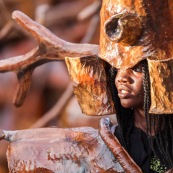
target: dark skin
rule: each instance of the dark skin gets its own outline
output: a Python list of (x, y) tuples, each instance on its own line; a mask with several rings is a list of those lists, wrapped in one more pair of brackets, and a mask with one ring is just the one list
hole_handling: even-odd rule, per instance
[(115, 84), (118, 91), (118, 95), (120, 99), (121, 105), (125, 108), (133, 108), (134, 110), (135, 119), (134, 122), (135, 126), (146, 132), (146, 123), (145, 118), (143, 105), (144, 103), (144, 97), (143, 82), (143, 78), (142, 67), (141, 62), (134, 67), (129, 69), (117, 69), (117, 74), (115, 80)]

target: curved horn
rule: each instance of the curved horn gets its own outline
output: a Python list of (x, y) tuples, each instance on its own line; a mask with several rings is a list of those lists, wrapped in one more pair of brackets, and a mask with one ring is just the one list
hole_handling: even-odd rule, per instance
[(129, 14), (118, 14), (113, 16), (109, 19), (108, 20), (105, 24), (105, 33), (108, 38), (112, 41), (119, 42), (123, 44), (132, 45), (136, 42), (140, 35), (142, 30), (142, 25), (140, 20), (139, 17), (136, 16), (132, 14), (127, 13)]
[(53, 55), (53, 53), (55, 58), (59, 59), (66, 56), (82, 56), (94, 54), (95, 56), (98, 52), (98, 45), (86, 44), (78, 44), (70, 43), (61, 39), (55, 35), (46, 28), (38, 23), (32, 20), (27, 16), (23, 13), (19, 11), (14, 11), (12, 15), (19, 25), (29, 32), (38, 42), (42, 49), (45, 45), (46, 46), (45, 50), (48, 51)]
[(0, 72), (15, 71), (17, 74), (19, 81), (20, 81), (16, 96), (14, 99), (14, 104), (17, 106), (21, 106), (25, 98), (27, 93), (30, 86), (30, 80), (32, 73), (33, 70), (38, 66), (45, 63), (52, 61), (64, 60), (65, 56), (72, 57), (78, 57), (87, 56), (98, 55), (99, 47), (98, 45), (88, 44), (77, 44), (68, 42), (63, 40), (59, 38), (51, 32), (46, 28), (38, 23), (32, 20), (27, 16), (23, 13), (19, 11), (14, 11), (12, 17), (17, 21), (19, 25), (27, 31), (36, 39), (38, 43), (38, 47), (35, 48), (29, 52), (24, 55), (11, 58), (3, 60), (0, 60)]

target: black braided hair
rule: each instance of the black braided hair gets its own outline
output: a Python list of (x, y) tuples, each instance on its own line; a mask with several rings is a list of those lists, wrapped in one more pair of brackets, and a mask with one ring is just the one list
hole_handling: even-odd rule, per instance
[[(147, 133), (151, 148), (152, 149), (155, 156), (159, 158), (162, 164), (163, 164), (169, 169), (173, 167), (173, 115), (161, 115), (149, 114), (149, 110), (151, 103), (150, 84), (150, 80), (148, 68), (147, 60), (144, 60), (140, 63), (142, 63), (143, 80), (144, 94), (144, 109), (147, 127)], [(110, 85), (112, 96), (112, 97), (116, 111), (117, 121), (119, 126), (118, 127), (119, 139), (122, 146), (128, 151), (129, 145), (129, 137), (131, 132), (134, 125), (134, 117), (133, 110), (124, 108), (121, 105), (117, 90), (115, 86), (116, 69), (114, 67), (110, 67), (109, 71), (110, 79)], [(151, 136), (152, 132), (154, 132), (155, 136)]]
[[(149, 110), (151, 103), (150, 85), (150, 81), (148, 67), (147, 60), (143, 61), (143, 75), (144, 95), (144, 109), (147, 125), (147, 132), (150, 144), (152, 149), (154, 153), (160, 160), (162, 164), (163, 164), (169, 169), (173, 167), (173, 115), (163, 115), (165, 114), (159, 115), (153, 114), (149, 114)], [(153, 136), (151, 135), (152, 133), (153, 131), (155, 135)]]
[(117, 123), (118, 121), (119, 126), (117, 127), (118, 129), (118, 134), (121, 145), (128, 151), (129, 143), (129, 139), (130, 133), (133, 127), (134, 123), (134, 117), (131, 109), (124, 108), (121, 106), (120, 99), (119, 99), (117, 90), (115, 84), (116, 70), (114, 67), (110, 67), (109, 72), (110, 80), (109, 78), (110, 84), (110, 88), (112, 96), (112, 97), (116, 111)]

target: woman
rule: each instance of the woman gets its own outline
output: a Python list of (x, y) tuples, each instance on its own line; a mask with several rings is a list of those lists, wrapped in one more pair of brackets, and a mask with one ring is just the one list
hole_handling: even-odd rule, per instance
[[(161, 173), (171, 169), (173, 166), (173, 112), (173, 51), (173, 0), (160, 0), (156, 1), (150, 0), (102, 0), (101, 20), (100, 53), (93, 61), (91, 56), (79, 58), (77, 61), (80, 65), (71, 66), (74, 71), (73, 76), (78, 79), (75, 88), (75, 94), (78, 94), (78, 100), (82, 101), (80, 106), (86, 109), (86, 112), (82, 109), (85, 114), (92, 115), (99, 115), (115, 113), (112, 108), (112, 103), (109, 96), (110, 92), (108, 91), (107, 78), (104, 66), (99, 57), (107, 62), (112, 66), (110, 69), (110, 80), (112, 96), (116, 112), (118, 123), (115, 133), (121, 143), (131, 156), (142, 169), (144, 173), (153, 172)], [(76, 72), (78, 68), (84, 70)], [(108, 97), (101, 97), (105, 94)]]
[(148, 71), (147, 62), (148, 61), (144, 60), (138, 64), (134, 67), (129, 69), (116, 69), (112, 67), (110, 68), (111, 82), (111, 88), (117, 114), (118, 126), (115, 132), (115, 134), (118, 138), (120, 142), (134, 160), (141, 168), (144, 173), (155, 172), (163, 173), (173, 167), (173, 149), (172, 145), (173, 143), (173, 139), (171, 135), (173, 132), (172, 124), (173, 126), (173, 116), (169, 115), (155, 115), (149, 114), (150, 100), (149, 76)]
[[(113, 113), (113, 109), (109, 109), (112, 105), (109, 99), (109, 82), (111, 85), (111, 91), (118, 122), (118, 126), (115, 133), (122, 145), (128, 152), (138, 165), (142, 168), (143, 172), (165, 172), (173, 167), (173, 114), (173, 65), (173, 12), (172, 14), (173, 1), (167, 0), (151, 1), (153, 0), (103, 0), (101, 12), (101, 27), (99, 57), (107, 62), (111, 66), (109, 75), (111, 77), (107, 86), (103, 85), (105, 80), (100, 80), (100, 76), (104, 76), (102, 68), (98, 73), (97, 67), (102, 66), (95, 63), (87, 63), (87, 59), (84, 63), (80, 58), (81, 67), (86, 70), (80, 70), (72, 76), (81, 79), (76, 82), (79, 88), (79, 92), (74, 91), (78, 96), (79, 103), (84, 113), (90, 115), (91, 109), (95, 110), (91, 113), (97, 115), (109, 114)], [(92, 98), (82, 97), (81, 93), (87, 93)], [(99, 97), (99, 93), (101, 96), (106, 93), (108, 97), (103, 98)], [(81, 91), (83, 83), (87, 83), (83, 91)], [(90, 89), (88, 85), (96, 85), (96, 87)], [(90, 75), (80, 75), (84, 72)], [(82, 82), (83, 76), (88, 76)], [(74, 70), (78, 66), (72, 66)], [(99, 112), (97, 109), (106, 111)], [(95, 104), (97, 101), (100, 104)], [(97, 107), (98, 109), (93, 108)]]
[(173, 55), (173, 12), (172, 14), (173, 1), (167, 0), (151, 1), (153, 0), (135, 0), (131, 1), (119, 0), (109, 0), (109, 2), (105, 0), (102, 5), (101, 14), (100, 57), (111, 65), (110, 72), (110, 78), (112, 97), (115, 107), (118, 124), (115, 134), (118, 138), (120, 142), (139, 166), (142, 168), (143, 172), (165, 172), (173, 167), (173, 111), (172, 107), (173, 93), (173, 85), (172, 81), (173, 67), (172, 59)]

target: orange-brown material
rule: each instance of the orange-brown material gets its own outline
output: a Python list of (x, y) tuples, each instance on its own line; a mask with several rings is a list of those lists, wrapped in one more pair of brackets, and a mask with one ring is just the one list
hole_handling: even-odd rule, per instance
[[(101, 24), (100, 47), (100, 52), (99, 56), (106, 61), (116, 68), (126, 69), (135, 66), (140, 60), (147, 59), (149, 62), (150, 74), (151, 82), (150, 86), (151, 90), (151, 98), (152, 102), (151, 104), (150, 113), (159, 114), (173, 114), (173, 83), (172, 66), (173, 52), (173, 1), (171, 0), (146, 1), (136, 0), (128, 0), (130, 1), (122, 0), (103, 0), (102, 8), (101, 13)], [(163, 62), (161, 61), (166, 60), (170, 59), (170, 62)]]
[(99, 134), (98, 130), (92, 128), (86, 127), (81, 128), (62, 129), (58, 128), (48, 128), (27, 130), (15, 131), (12, 132), (8, 131), (4, 131), (5, 135), (5, 139), (9, 140), (10, 144), (7, 151), (8, 165), (10, 173), (31, 173), (38, 172), (44, 170), (48, 172), (77, 173), (89, 172), (93, 173), (97, 172), (102, 173), (124, 173), (123, 169), (103, 141)]
[[(132, 0), (126, 1), (128, 0), (103, 0), (102, 8), (101, 13), (101, 25), (100, 48), (100, 57), (107, 61), (113, 66), (117, 68), (129, 68), (134, 66), (140, 61), (149, 57), (156, 59), (162, 59), (173, 58), (173, 14), (172, 10), (173, 6), (173, 1), (169, 0), (150, 1)], [(109, 22), (110, 26), (111, 27), (107, 28), (107, 23)], [(129, 18), (131, 15), (131, 21), (129, 24)], [(112, 39), (111, 36), (113, 36), (117, 39)], [(108, 30), (110, 34), (108, 39)], [(110, 20), (112, 20), (112, 25), (110, 21)], [(134, 20), (136, 24), (134, 24), (133, 20)], [(125, 44), (123, 40), (126, 40)], [(130, 41), (132, 38), (133, 42)], [(134, 33), (138, 33), (137, 35)]]
[[(140, 61), (144, 59), (160, 60), (173, 59), (173, 0), (160, 0), (156, 1), (144, 0), (143, 1), (139, 0), (103, 0), (101, 14), (101, 19), (100, 52), (100, 57), (105, 60), (113, 66), (117, 68), (129, 68), (134, 66)], [(44, 27), (33, 21), (22, 13), (17, 11), (13, 13), (13, 18), (26, 30), (33, 35), (38, 42), (38, 47), (23, 56), (15, 57), (12, 59), (0, 60), (0, 72), (15, 71), (19, 78), (20, 84), (14, 101), (16, 106), (20, 106), (22, 104), (25, 97), (30, 86), (31, 75), (34, 68), (42, 64), (50, 61), (63, 60), (65, 56), (71, 57), (92, 56), (98, 54), (98, 45), (93, 45), (83, 44), (81, 45), (69, 43), (62, 40), (57, 37)], [(166, 90), (169, 84), (165, 84), (162, 90), (156, 90), (151, 82), (152, 103), (150, 112), (161, 113), (161, 110), (164, 110), (166, 104), (170, 106), (173, 99), (172, 92), (173, 91), (167, 90), (166, 94), (161, 92), (163, 89)], [(156, 81), (155, 86), (161, 86), (161, 80), (168, 81), (162, 77), (154, 81)], [(164, 95), (165, 106), (161, 101), (163, 100), (155, 98), (156, 95)], [(168, 112), (168, 106), (163, 113), (172, 113), (172, 105)], [(150, 74), (152, 80), (155, 78), (154, 73)], [(153, 63), (153, 67), (158, 65)], [(156, 76), (160, 77), (160, 75)]]
[(118, 140), (111, 131), (110, 120), (107, 118), (103, 118), (105, 119), (101, 119), (101, 123), (100, 124), (101, 128), (100, 130), (100, 134), (102, 138), (113, 154), (117, 159), (123, 168), (126, 173), (142, 173), (141, 169), (139, 167), (133, 160), (127, 152), (121, 145)]
[(149, 70), (150, 75), (151, 91), (151, 102), (150, 113), (157, 114), (172, 114), (173, 112), (173, 59), (165, 61), (148, 60)]
[(96, 57), (92, 57), (66, 58), (66, 62), (70, 76), (74, 82), (74, 92), (77, 97), (79, 103), (83, 113), (89, 115), (102, 115), (111, 114), (115, 113), (114, 106), (111, 96), (105, 69), (105, 62), (103, 62), (100, 58)]

